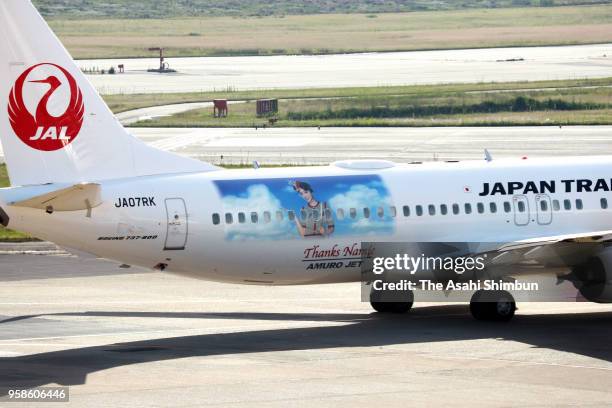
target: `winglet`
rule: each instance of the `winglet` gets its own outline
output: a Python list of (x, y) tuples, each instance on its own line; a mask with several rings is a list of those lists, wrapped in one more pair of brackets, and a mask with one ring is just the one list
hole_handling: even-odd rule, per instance
[(485, 159), (487, 162), (491, 162), (493, 160), (492, 156), (488, 150), (488, 149), (485, 148), (484, 151)]

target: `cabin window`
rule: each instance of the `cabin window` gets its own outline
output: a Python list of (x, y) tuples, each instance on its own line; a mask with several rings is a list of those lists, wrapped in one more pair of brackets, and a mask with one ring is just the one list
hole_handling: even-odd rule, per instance
[(301, 209), (300, 214), (300, 218), (302, 221), (306, 221), (307, 217), (307, 215), (308, 215), (306, 210), (305, 209)]
[(355, 208), (350, 208), (349, 212), (350, 216), (351, 219), (355, 219), (357, 216), (357, 212)]
[(345, 219), (344, 218), (344, 210), (342, 209), (337, 209), (336, 211), (336, 215), (339, 220)]
[(509, 213), (511, 211), (511, 207), (510, 202), (506, 201), (505, 201), (503, 205), (504, 209), (504, 212)]
[(600, 200), (600, 204), (602, 209), (607, 209), (608, 207), (608, 203), (606, 198), (601, 198)]
[(459, 205), (455, 203), (455, 204), (452, 205), (452, 211), (454, 215), (455, 215), (459, 214), (460, 210)]
[(563, 201), (564, 205), (564, 209), (567, 210), (571, 210), (571, 201), (568, 199), (566, 199)]
[(377, 210), (377, 215), (379, 218), (383, 218), (384, 216), (384, 211), (383, 207), (378, 207)]
[(496, 203), (492, 202), (489, 205), (490, 211), (491, 213), (495, 213), (497, 212), (497, 208)]
[(363, 207), (363, 212), (364, 218), (369, 218), (370, 216), (370, 209), (366, 207), (364, 209)]
[(406, 217), (410, 216), (410, 210), (409, 206), (403, 206), (403, 215)]
[(295, 212), (293, 210), (289, 210), (287, 213), (288, 218), (290, 221), (294, 221), (295, 219)]
[(433, 216), (434, 215), (436, 214), (435, 206), (430, 204), (429, 206), (428, 204), (428, 211), (429, 215)]
[(251, 212), (251, 222), (253, 223), (257, 223), (258, 221), (258, 213), (256, 212)]
[(416, 208), (416, 215), (418, 216), (422, 216), (423, 214), (423, 209), (421, 205), (417, 205)]
[(245, 213), (241, 212), (239, 212), (238, 215), (238, 222), (242, 224), (244, 224), (246, 220), (246, 218)]
[(277, 221), (281, 222), (282, 220), (283, 222), (283, 212), (279, 210), (279, 211), (276, 212), (276, 217)]
[(553, 210), (555, 211), (559, 211), (560, 209), (560, 205), (559, 200), (556, 200), (556, 199), (552, 201)]
[(471, 214), (472, 210), (471, 204), (469, 203), (465, 203), (464, 207), (466, 215), (467, 214)]
[(540, 203), (540, 208), (542, 212), (544, 212), (548, 211), (548, 202), (545, 200), (541, 200)]
[(581, 199), (576, 199), (576, 209), (578, 210), (582, 210), (583, 208), (583, 203)]
[(441, 204), (440, 207), (440, 211), (442, 215), (446, 215), (448, 213), (448, 209), (446, 204)]
[(310, 211), (308, 211), (308, 217), (312, 218), (313, 220), (317, 221), (321, 219), (322, 215), (319, 209), (310, 209)]
[(392, 206), (388, 209), (390, 209), (390, 213), (391, 217), (396, 217), (397, 215), (397, 211), (395, 206)]
[(269, 223), (271, 220), (271, 215), (269, 211), (264, 211), (263, 214), (264, 223)]
[(484, 212), (484, 204), (480, 202), (478, 203), (477, 204), (477, 210), (479, 214), (485, 213)]
[(225, 216), (225, 222), (228, 224), (232, 224), (233, 222), (233, 217), (231, 213), (226, 213)]
[(525, 202), (523, 201), (518, 201), (517, 203), (518, 211), (522, 213), (525, 212)]
[(331, 221), (332, 219), (332, 213), (331, 209), (327, 208), (326, 207), (324, 214), (325, 218), (327, 221)]
[(216, 225), (220, 224), (220, 215), (218, 213), (214, 213), (213, 215), (212, 213), (212, 221), (214, 225)]

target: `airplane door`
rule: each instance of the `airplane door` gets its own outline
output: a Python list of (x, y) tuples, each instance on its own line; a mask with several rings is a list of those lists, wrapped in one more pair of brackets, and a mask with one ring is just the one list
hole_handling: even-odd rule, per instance
[(182, 198), (171, 198), (165, 200), (165, 202), (167, 213), (167, 232), (164, 250), (184, 250), (186, 245), (188, 232), (188, 220), (185, 202)]
[(517, 195), (513, 196), (514, 218), (515, 224), (519, 226), (528, 225), (530, 216), (529, 211), (529, 204), (526, 195)]
[(551, 200), (548, 195), (536, 195), (536, 202), (537, 220), (539, 224), (544, 225), (550, 224), (552, 221), (552, 211)]

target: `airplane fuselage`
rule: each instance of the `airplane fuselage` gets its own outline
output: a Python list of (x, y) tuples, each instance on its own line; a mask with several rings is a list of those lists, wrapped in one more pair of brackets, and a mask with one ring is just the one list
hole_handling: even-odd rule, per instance
[[(531, 238), (612, 229), (608, 203), (612, 198), (609, 185), (612, 172), (612, 159), (603, 157), (568, 160), (551, 159), (507, 160), (396, 165), (381, 169), (338, 166), (245, 170), (231, 170), (101, 181), (102, 204), (88, 211), (58, 211), (48, 214), (39, 210), (10, 206), (11, 202), (58, 189), (56, 185), (0, 189), (3, 207), (10, 217), (9, 227), (70, 247), (128, 264), (160, 269), (193, 277), (227, 282), (261, 284), (300, 284), (356, 281), (360, 279), (361, 242), (510, 242)], [(306, 191), (295, 186), (307, 186)]]

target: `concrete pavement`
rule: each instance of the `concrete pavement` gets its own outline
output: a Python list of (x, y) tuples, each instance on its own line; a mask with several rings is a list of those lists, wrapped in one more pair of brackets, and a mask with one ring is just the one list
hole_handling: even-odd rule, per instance
[(0, 386), (30, 387), (53, 384), (69, 385), (72, 406), (87, 407), (128, 406), (209, 406), (254, 407), (383, 405), (392, 407), (417, 406), (557, 406), (562, 405), (607, 406), (612, 398), (609, 385), (612, 381), (612, 306), (583, 303), (520, 304), (516, 319), (508, 324), (493, 324), (474, 321), (463, 304), (420, 304), (408, 315), (382, 317), (372, 313), (369, 305), (360, 302), (359, 284), (289, 287), (234, 286), (195, 280), (135, 268), (121, 269), (117, 264), (92, 257), (13, 255), (0, 255), (0, 378)]

